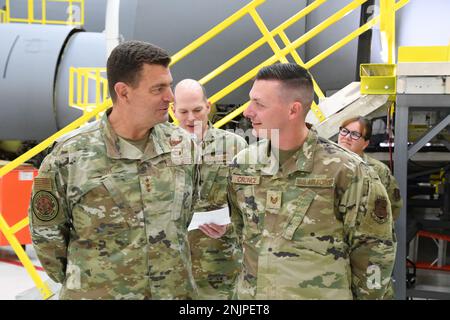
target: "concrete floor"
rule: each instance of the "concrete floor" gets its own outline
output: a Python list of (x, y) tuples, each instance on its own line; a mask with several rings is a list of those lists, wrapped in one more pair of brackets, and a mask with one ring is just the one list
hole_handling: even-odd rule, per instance
[[(14, 262), (19, 262), (19, 261), (11, 247), (7, 246), (2, 246), (0, 249), (0, 300), (8, 300), (23, 299), (25, 292), (28, 299), (40, 299), (39, 294), (35, 288), (35, 285), (31, 278), (23, 266), (14, 264)], [(31, 245), (26, 247), (27, 254), (35, 266), (41, 266)], [(38, 271), (38, 273), (44, 281), (50, 280), (44, 271)]]

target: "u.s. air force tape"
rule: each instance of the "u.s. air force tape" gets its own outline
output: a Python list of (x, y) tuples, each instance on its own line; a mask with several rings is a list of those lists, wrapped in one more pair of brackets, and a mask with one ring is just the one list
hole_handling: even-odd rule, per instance
[(36, 192), (32, 200), (32, 208), (33, 212), (37, 219), (44, 221), (50, 221), (54, 219), (57, 215), (59, 210), (59, 204), (55, 196), (51, 192), (43, 190), (39, 190), (41, 191)]

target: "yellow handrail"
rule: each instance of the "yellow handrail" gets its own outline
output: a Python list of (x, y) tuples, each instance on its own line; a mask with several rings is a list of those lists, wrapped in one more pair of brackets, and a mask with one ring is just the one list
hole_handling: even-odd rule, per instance
[(15, 233), (19, 230), (28, 225), (28, 218), (26, 218), (26, 221), (23, 220), (11, 228), (5, 220), (1, 212), (0, 213), (0, 232), (2, 232), (14, 251), (24, 267), (32, 279), (39, 291), (43, 298), (44, 299), (48, 299), (54, 294), (41, 278), (37, 272), (34, 266), (19, 242), (15, 236)]
[[(325, 50), (307, 62), (303, 61), (296, 50), (298, 48), (330, 26), (338, 21), (367, 1), (368, 0), (354, 0), (294, 41), (288, 39), (285, 30), (299, 20), (326, 2), (328, 0), (316, 0), (282, 23), (270, 32), (255, 9), (266, 0), (251, 1), (250, 3), (194, 41), (189, 45), (172, 56), (172, 65), (191, 53), (247, 14), (249, 14), (261, 33), (262, 37), (199, 80), (202, 85), (213, 79), (267, 42), (275, 54), (261, 63), (231, 83), (226, 87), (212, 95), (209, 99), (210, 103), (215, 103), (239, 87), (253, 78), (261, 67), (275, 63), (276, 61), (287, 62), (286, 56), (289, 54), (293, 57), (295, 62), (309, 69), (372, 27), (380, 21), (380, 16), (389, 8), (385, 5), (380, 15), (374, 18)], [(319, 107), (314, 102), (311, 108), (319, 121), (323, 121), (325, 117)], [(389, 4), (392, 18), (393, 7), (396, 11), (410, 0), (401, 0)], [(83, 90), (84, 94), (82, 97), (80, 89), (78, 93), (78, 107), (85, 105), (88, 98), (87, 90)], [(320, 100), (325, 97), (317, 82), (313, 79), (314, 91)], [(222, 126), (230, 117), (226, 116), (215, 124), (216, 128)], [(285, 47), (281, 49), (275, 40), (275, 35), (280, 37)], [(392, 33), (392, 24), (385, 23), (385, 29)], [(243, 110), (242, 106), (232, 112), (231, 116), (238, 116), (238, 110)], [(170, 107), (169, 112), (172, 119), (178, 123)], [(96, 104), (99, 96), (98, 84), (96, 84), (97, 91), (96, 98)], [(93, 103), (87, 104), (87, 110), (91, 110)], [(78, 79), (78, 87), (81, 88), (81, 79)], [(87, 79), (85, 78), (85, 88), (87, 88)]]
[[(202, 85), (206, 83), (223, 72), (248, 55), (266, 43), (265, 37), (263, 37), (253, 43), (248, 47), (240, 52), (220, 66), (199, 80)], [(327, 1), (328, 0), (316, 0), (293, 16), (287, 20), (270, 32), (270, 36), (274, 37), (275, 36), (286, 29), (299, 20), (314, 10)]]
[(395, 11), (392, 9), (395, 3), (395, 0), (385, 0), (380, 2), (380, 35), (382, 39), (382, 43), (384, 42), (386, 45), (386, 52), (387, 58), (385, 62), (389, 64), (395, 63)]
[(7, 11), (5, 10), (0, 9), (0, 23), (8, 23), (7, 16)]
[[(80, 26), (84, 25), (84, 11), (85, 5), (84, 0), (40, 0), (41, 4), (41, 19), (35, 18), (35, 0), (27, 0), (27, 17), (25, 18), (11, 17), (11, 11), (10, 0), (6, 0), (5, 10), (1, 10), (3, 14), (0, 13), (0, 22), (5, 23), (18, 22), (16, 23), (39, 24), (46, 24), (69, 25), (75, 25)], [(67, 20), (51, 20), (47, 19), (47, 9), (48, 3), (68, 3), (68, 11), (69, 16)], [(74, 20), (73, 9), (78, 7), (79, 11), (79, 20)], [(4, 16), (2, 19), (2, 15)]]
[[(106, 74), (106, 68), (78, 68), (70, 67), (69, 72), (69, 106), (82, 110), (85, 113), (93, 110), (97, 106), (105, 101), (109, 98), (108, 91), (108, 83), (106, 78), (101, 75)], [(77, 86), (74, 85), (76, 77)], [(94, 93), (94, 97), (92, 97), (92, 93)], [(93, 86), (95, 90), (92, 90)], [(75, 87), (76, 89), (76, 95), (75, 92)]]
[[(287, 39), (280, 34), (280, 36), (286, 46), (285, 48), (281, 50), (281, 54), (287, 54), (301, 45), (340, 19), (358, 6), (365, 2), (365, 0), (360, 0), (358, 1), (354, 1), (342, 9), (302, 36), (292, 43), (286, 41)], [(380, 16), (377, 16), (330, 47), (303, 65), (308, 69), (321, 61), (361, 34), (368, 30), (380, 21)], [(233, 82), (227, 87), (223, 89), (211, 97), (209, 101), (213, 103), (219, 100), (255, 76), (257, 72), (261, 67), (272, 64), (276, 61), (277, 56), (275, 55), (260, 64)], [(244, 111), (248, 103), (248, 102), (214, 124), (217, 129), (222, 126)], [(399, 9), (409, 2), (409, 0), (401, 0), (391, 6), (391, 11)], [(318, 107), (316, 110), (312, 107), (313, 112), (318, 116), (319, 120), (322, 121), (320, 114), (317, 113)], [(395, 30), (392, 31), (392, 22), (388, 28), (391, 33), (395, 33)], [(317, 95), (318, 90), (315, 89)], [(281, 31), (277, 30), (279, 34)]]
[[(9, 163), (0, 168), (0, 178), (41, 152), (54, 143), (54, 141), (63, 135), (68, 133), (84, 124), (99, 113), (105, 111), (111, 104), (111, 100), (106, 100), (105, 102), (90, 112), (88, 112), (51, 136), (36, 146)], [(0, 212), (0, 230), (5, 236), (7, 240), (19, 258), (19, 259), (34, 282), (44, 300), (49, 298), (54, 294), (42, 280), (14, 234), (29, 224), (28, 217), (22, 220), (12, 227), (10, 228)]]
[(86, 112), (80, 117), (39, 144), (26, 152), (14, 160), (10, 162), (4, 166), (0, 168), (0, 177), (1, 177), (8, 173), (27, 161), (47, 148), (52, 145), (54, 141), (63, 135), (68, 133), (76, 129), (84, 124), (99, 113), (103, 112), (109, 108), (113, 104), (109, 98), (99, 106), (98, 106), (91, 111)]
[(267, 0), (253, 0), (248, 4), (223, 21), (213, 28), (195, 40), (190, 44), (172, 56), (171, 66), (175, 64), (183, 58), (191, 53), (214, 37), (219, 34), (231, 25), (240, 19), (247, 14), (250, 9), (259, 6)]
[[(365, 2), (368, 0), (355, 0), (318, 25), (281, 50), (281, 55), (287, 55), (291, 50), (295, 50), (334, 23), (338, 21)], [(259, 65), (236, 80), (229, 85), (210, 97), (209, 102), (214, 103), (218, 101), (248, 81), (255, 76), (260, 68), (274, 63), (277, 61), (276, 56), (272, 56)]]
[[(285, 32), (288, 27), (327, 1), (328, 0), (316, 0), (306, 7), (271, 31), (269, 31), (256, 11), (256, 7), (266, 0), (253, 0), (253, 1), (203, 35), (173, 56), (171, 65), (173, 65), (247, 14), (250, 14), (263, 36), (258, 40), (204, 77), (200, 81), (203, 85), (267, 42), (274, 52), (273, 56), (267, 59), (211, 97), (209, 102), (216, 102), (253, 77), (261, 67), (272, 64), (278, 60), (283, 62), (287, 61), (286, 55), (290, 54), (298, 64), (310, 68), (382, 20), (382, 25), (380, 29), (385, 33), (391, 59), (396, 56), (392, 52), (395, 39), (395, 19), (392, 8), (398, 10), (410, 1), (406, 0), (384, 2), (379, 16), (374, 18), (333, 45), (306, 63), (299, 56), (296, 49), (356, 8), (368, 0), (355, 0), (315, 27), (294, 41), (290, 41)], [(112, 102), (108, 97), (108, 91), (107, 80), (100, 74), (106, 70), (102, 68), (71, 68), (69, 82), (69, 105), (83, 109), (83, 115), (33, 148), (0, 169), (0, 177), (6, 174), (50, 146), (57, 138), (79, 127), (111, 106)], [(51, 296), (51, 292), (42, 281), (15, 237), (15, 233), (30, 223), (27, 217), (12, 227), (8, 226), (0, 212), (0, 230), (6, 235), (8, 240), (31, 276), (45, 299)], [(236, 109), (214, 124), (215, 127), (220, 127), (240, 114), (247, 108), (249, 101)], [(18, 21), (32, 23), (40, 22), (53, 23), (46, 19), (46, 1), (42, 0), (42, 20), (12, 18)], [(81, 20), (84, 23), (84, 0), (47, 0), (54, 2), (69, 2), (71, 8), (73, 2), (80, 2), (82, 7)], [(91, 102), (89, 92), (89, 80), (95, 80), (95, 99)], [(3, 19), (11, 22), (9, 14), (9, 0), (6, 0), (6, 10), (3, 11)], [(314, 87), (316, 95), (321, 99), (325, 96), (314, 80)], [(273, 38), (278, 35), (286, 46), (281, 49)], [(321, 113), (318, 108), (314, 111), (321, 121)], [(75, 76), (77, 76), (77, 91), (75, 100)], [(29, 9), (29, 16), (34, 14), (34, 10)], [(172, 117), (174, 112), (168, 110)], [(2, 16), (2, 12), (0, 9), (0, 20)]]

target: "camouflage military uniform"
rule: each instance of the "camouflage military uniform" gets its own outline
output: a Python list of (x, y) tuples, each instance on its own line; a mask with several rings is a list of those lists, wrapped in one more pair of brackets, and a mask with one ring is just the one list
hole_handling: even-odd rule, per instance
[(268, 151), (269, 145), (268, 140), (263, 140), (239, 153), (231, 168), (231, 176), (229, 180), (229, 192), (233, 220), (238, 230), (242, 228), (243, 244), (243, 270), (238, 279), (236, 297), (240, 299), (374, 299), (383, 297), (394, 264), (395, 248), (392, 237), (392, 218), (389, 199), (377, 176), (357, 157), (330, 141), (318, 137), (315, 130), (311, 129), (303, 146), (278, 169), (276, 157)]
[(394, 221), (399, 217), (402, 205), (402, 201), (399, 188), (397, 182), (395, 178), (392, 174), (389, 168), (383, 163), (375, 159), (364, 154), (363, 159), (378, 175), (388, 194), (391, 204), (392, 213)]
[[(82, 128), (59, 143), (44, 161), (35, 180), (29, 215), (33, 244), (45, 270), (52, 279), (63, 284), (60, 299), (183, 299), (192, 298), (196, 291), (192, 276), (187, 235), (187, 225), (191, 218), (191, 204), (193, 185), (193, 165), (180, 165), (180, 160), (183, 156), (178, 147), (191, 142), (184, 132), (167, 123), (157, 125), (152, 129), (144, 153), (117, 136), (112, 129), (105, 115), (101, 120)], [(170, 151), (177, 147), (175, 154)]]
[[(231, 297), (237, 275), (239, 274), (242, 254), (241, 249), (233, 232), (219, 239), (212, 239), (199, 230), (191, 230), (189, 234), (193, 272), (198, 287), (200, 299), (227, 299)], [(198, 151), (199, 165), (198, 179), (199, 187), (195, 199), (194, 211), (200, 212), (218, 209), (227, 205), (227, 189), (228, 165), (239, 151), (245, 148), (247, 144), (243, 138), (230, 132), (214, 128), (210, 125)]]
[[(402, 201), (399, 188), (397, 182), (395, 178), (391, 173), (390, 169), (383, 163), (373, 158), (363, 154), (363, 160), (376, 172), (385, 188), (389, 197), (391, 204), (391, 208), (394, 221), (399, 217), (402, 205)], [(384, 297), (384, 299), (393, 299), (395, 295), (393, 286), (393, 282), (391, 281)], [(396, 239), (395, 230), (395, 224), (393, 224), (393, 238)]]

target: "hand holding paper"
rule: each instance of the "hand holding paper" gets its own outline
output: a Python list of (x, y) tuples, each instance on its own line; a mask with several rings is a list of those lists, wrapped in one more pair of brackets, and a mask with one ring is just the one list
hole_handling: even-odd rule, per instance
[(222, 236), (226, 231), (226, 225), (231, 223), (228, 206), (220, 209), (211, 211), (203, 212), (195, 212), (188, 228), (188, 232), (195, 229), (201, 229), (204, 233), (213, 238), (218, 238)]

